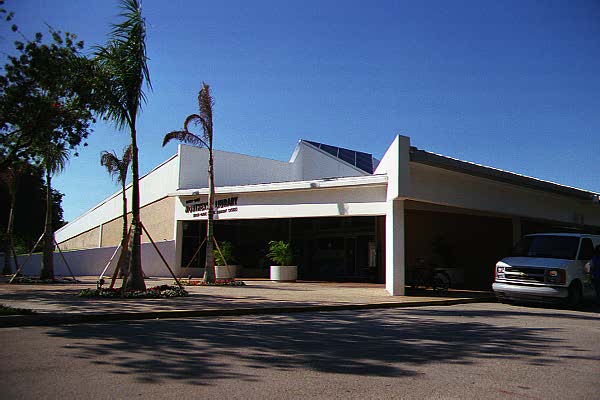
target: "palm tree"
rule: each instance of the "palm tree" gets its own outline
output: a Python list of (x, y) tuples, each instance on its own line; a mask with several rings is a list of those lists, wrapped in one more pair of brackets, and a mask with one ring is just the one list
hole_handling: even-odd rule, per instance
[(138, 0), (121, 0), (121, 14), (122, 22), (113, 26), (108, 43), (103, 47), (97, 48), (96, 59), (100, 68), (101, 83), (99, 89), (99, 94), (103, 100), (99, 112), (115, 124), (118, 129), (129, 128), (131, 139), (132, 184), (132, 250), (126, 283), (128, 288), (139, 290), (146, 290), (141, 264), (141, 235), (138, 151), (136, 135), (136, 124), (137, 116), (145, 97), (142, 87), (145, 83), (147, 87), (151, 89), (147, 60), (145, 40), (146, 35), (145, 22), (141, 13), (141, 6)]
[(115, 152), (111, 152), (105, 151), (101, 152), (101, 156), (100, 161), (101, 165), (105, 167), (110, 175), (119, 183), (121, 184), (123, 205), (123, 228), (121, 246), (122, 252), (126, 251), (125, 246), (125, 239), (127, 235), (127, 208), (126, 185), (127, 174), (131, 160), (132, 151), (131, 150), (131, 144), (125, 148), (121, 159), (119, 159)]
[(63, 144), (48, 144), (40, 151), (41, 155), (41, 166), (44, 171), (46, 179), (46, 210), (43, 247), (42, 267), (40, 275), (40, 279), (54, 279), (54, 233), (52, 227), (52, 193), (51, 180), (52, 176), (62, 171), (66, 165), (69, 157), (69, 151)]
[[(214, 180), (213, 157), (213, 123), (212, 119), (214, 103), (210, 93), (210, 89), (209, 85), (203, 82), (202, 87), (198, 95), (199, 114), (190, 114), (184, 121), (183, 130), (170, 132), (166, 134), (163, 140), (163, 147), (172, 140), (177, 140), (197, 146), (207, 148), (209, 153), (208, 166), (208, 183), (209, 187), (208, 204), (206, 254), (204, 280), (207, 282), (214, 282), (215, 278), (213, 246), (214, 195), (215, 197)], [(188, 127), (191, 122), (202, 127), (202, 138), (188, 131)]]

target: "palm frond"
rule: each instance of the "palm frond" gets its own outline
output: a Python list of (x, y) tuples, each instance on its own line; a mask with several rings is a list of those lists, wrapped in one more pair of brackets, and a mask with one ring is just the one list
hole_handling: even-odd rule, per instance
[(101, 166), (104, 166), (109, 174), (113, 177), (117, 175), (120, 169), (119, 167), (120, 161), (118, 157), (115, 152), (102, 151), (101, 153), (100, 162)]
[(126, 74), (123, 73), (120, 66), (122, 58), (120, 54), (121, 50), (114, 43), (110, 43), (106, 46), (97, 48), (95, 57), (98, 67), (97, 76), (98, 78), (97, 91), (102, 100), (99, 103), (99, 113), (114, 124), (119, 130), (127, 126), (131, 126), (131, 121), (128, 108), (128, 98), (131, 88), (128, 84), (124, 82)]
[(184, 131), (189, 131), (189, 125), (192, 121), (196, 126), (199, 125), (204, 125), (204, 121), (200, 115), (196, 114), (192, 114), (185, 118), (184, 125), (183, 124)]
[(171, 141), (175, 140), (197, 146), (206, 146), (206, 144), (201, 138), (194, 134), (190, 132), (185, 130), (179, 131), (173, 131), (166, 134), (163, 140), (163, 147)]
[(42, 163), (43, 167), (46, 171), (52, 175), (54, 175), (62, 171), (65, 167), (68, 161), (70, 155), (70, 151), (63, 145), (52, 144), (50, 143), (42, 149), (41, 153), (42, 155)]
[(202, 88), (198, 94), (199, 114), (202, 120), (203, 132), (204, 137), (206, 142), (212, 143), (213, 130), (212, 121), (212, 115), (214, 102), (210, 93), (210, 89), (209, 85), (203, 82)]
[(145, 21), (142, 16), (140, 2), (136, 0), (122, 0), (120, 17), (124, 20), (113, 26), (107, 45), (96, 49), (96, 59), (105, 77), (101, 82), (103, 99), (106, 104), (101, 110), (101, 114), (114, 123), (117, 127), (122, 128), (127, 124), (131, 127), (135, 126), (135, 121), (142, 104), (147, 100), (143, 88), (144, 82), (151, 91), (152, 87), (147, 62), (148, 58), (145, 44), (146, 32)]
[(133, 146), (129, 145), (124, 150), (122, 158), (122, 163), (127, 166), (131, 163), (132, 157), (132, 147)]
[(116, 179), (117, 182), (122, 184), (126, 182), (128, 168), (131, 161), (132, 152), (131, 144), (124, 149), (123, 157), (120, 159), (114, 151), (110, 152), (106, 151), (102, 151), (100, 161), (101, 165), (105, 167), (113, 179), (117, 178)]

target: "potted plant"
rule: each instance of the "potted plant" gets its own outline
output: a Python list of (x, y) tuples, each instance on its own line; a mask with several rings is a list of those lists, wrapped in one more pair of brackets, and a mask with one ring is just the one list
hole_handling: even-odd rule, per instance
[(290, 243), (282, 241), (269, 241), (269, 252), (267, 255), (276, 265), (270, 266), (270, 278), (272, 281), (287, 282), (292, 282), (297, 280), (297, 266), (293, 265), (293, 255)]
[(240, 266), (236, 264), (237, 260), (233, 252), (233, 245), (227, 241), (219, 242), (220, 253), (216, 248), (213, 250), (213, 254), (215, 262), (215, 267), (216, 279), (231, 279), (236, 277), (239, 272)]

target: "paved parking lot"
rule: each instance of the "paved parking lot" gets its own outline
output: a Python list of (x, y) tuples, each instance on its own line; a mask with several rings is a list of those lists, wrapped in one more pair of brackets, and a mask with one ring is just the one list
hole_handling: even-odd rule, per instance
[(223, 398), (234, 399), (297, 398), (341, 398), (380, 399), (384, 398), (481, 399), (497, 398), (516, 399), (597, 399), (600, 378), (600, 316), (597, 309), (576, 311), (486, 303), (449, 306), (216, 318), (199, 318), (0, 329), (0, 372), (3, 377), (0, 398), (79, 398), (94, 399), (117, 398)]

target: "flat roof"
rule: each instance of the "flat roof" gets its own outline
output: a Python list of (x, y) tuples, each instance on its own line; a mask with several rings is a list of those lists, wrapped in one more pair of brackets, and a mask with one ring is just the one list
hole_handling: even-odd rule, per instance
[[(243, 185), (229, 186), (219, 186), (215, 187), (216, 194), (233, 193), (264, 192), (271, 191), (300, 190), (308, 190), (320, 188), (329, 188), (359, 186), (377, 186), (387, 184), (387, 175), (366, 175), (362, 176), (327, 178), (303, 181), (292, 181), (269, 183)], [(204, 187), (203, 188), (176, 190), (178, 191), (169, 194), (169, 196), (185, 196), (204, 195), (208, 194), (208, 188)]]
[(412, 146), (410, 149), (410, 161), (422, 164), (475, 176), (502, 182), (529, 188), (577, 198), (584, 200), (599, 200), (600, 194), (593, 192), (531, 177), (482, 165), (446, 156), (425, 151)]

